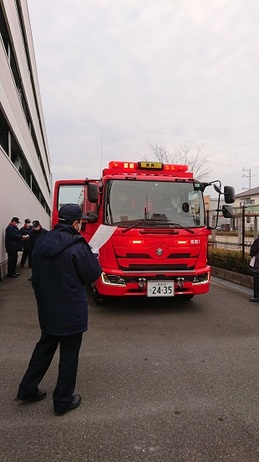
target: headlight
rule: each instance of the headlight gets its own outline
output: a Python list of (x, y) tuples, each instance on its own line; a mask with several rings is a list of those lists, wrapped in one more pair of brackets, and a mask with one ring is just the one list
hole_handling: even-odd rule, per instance
[(209, 278), (209, 273), (207, 272), (205, 273), (203, 273), (198, 275), (193, 278), (193, 283), (196, 284), (204, 283), (208, 282)]
[(102, 273), (101, 277), (104, 284), (124, 285), (126, 285), (125, 279), (123, 277), (115, 275), (105, 274), (107, 273)]

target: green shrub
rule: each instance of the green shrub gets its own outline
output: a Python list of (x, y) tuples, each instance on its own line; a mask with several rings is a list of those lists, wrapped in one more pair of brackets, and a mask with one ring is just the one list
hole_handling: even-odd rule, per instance
[(222, 268), (228, 270), (247, 275), (251, 275), (249, 268), (249, 263), (250, 259), (249, 254), (245, 254), (245, 258), (243, 261), (241, 252), (233, 250), (219, 249), (220, 248), (209, 247), (208, 258), (209, 265)]
[[(223, 231), (216, 231), (216, 236), (238, 236), (238, 232), (233, 230), (231, 231), (221, 230)], [(254, 231), (252, 230), (245, 230), (245, 236), (248, 237), (254, 238)]]

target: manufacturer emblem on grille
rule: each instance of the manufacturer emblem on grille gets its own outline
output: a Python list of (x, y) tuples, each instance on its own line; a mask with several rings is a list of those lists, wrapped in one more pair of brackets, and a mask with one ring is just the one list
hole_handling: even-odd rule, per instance
[(156, 255), (160, 256), (161, 255), (163, 254), (163, 249), (161, 248), (157, 248), (156, 251)]

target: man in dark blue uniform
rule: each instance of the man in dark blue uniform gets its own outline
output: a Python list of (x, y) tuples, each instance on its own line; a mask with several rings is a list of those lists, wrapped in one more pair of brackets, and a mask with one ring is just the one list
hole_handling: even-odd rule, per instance
[(18, 217), (13, 217), (10, 222), (5, 231), (5, 245), (6, 251), (8, 255), (8, 272), (7, 277), (15, 278), (20, 274), (16, 272), (18, 252), (22, 250), (22, 241), (29, 238), (29, 234), (23, 235), (19, 232), (18, 225), (20, 222)]
[[(32, 228), (30, 232), (30, 240), (31, 254), (35, 246), (37, 240), (43, 235), (48, 232), (45, 228), (44, 229), (38, 220), (33, 220), (32, 224)], [(28, 278), (28, 281), (31, 281), (31, 278)]]
[(58, 379), (53, 394), (54, 410), (57, 415), (62, 415), (79, 406), (81, 402), (80, 394), (74, 394), (77, 373), (79, 352), (83, 333), (88, 328), (88, 310), (86, 284), (95, 281), (101, 274), (102, 270), (96, 257), (92, 252), (90, 246), (80, 234), (82, 220), (87, 220), (78, 204), (66, 204), (59, 210), (59, 222), (52, 231), (47, 232), (36, 241), (32, 256), (32, 283), (37, 301), (39, 321), (42, 333), (40, 339), (35, 347), (27, 370), (19, 386), (17, 398), (27, 402), (38, 401), (46, 397), (46, 391), (40, 390), (38, 386), (48, 369), (58, 346), (60, 350)]
[(251, 302), (259, 302), (259, 238), (258, 238), (256, 239), (255, 239), (251, 246), (250, 251), (250, 256), (254, 259), (253, 266), (254, 267), (250, 267), (254, 279), (253, 282), (253, 297), (249, 298)]
[[(31, 266), (31, 239), (25, 239), (22, 244), (23, 250), (21, 261), (21, 267), (25, 267), (24, 266), (28, 257), (28, 263), (29, 269)], [(32, 229), (31, 220), (27, 217), (24, 222), (24, 226), (20, 228), (19, 232), (23, 235), (30, 235), (30, 233)]]
[(32, 250), (34, 249), (37, 239), (47, 232), (48, 232), (45, 228), (44, 229), (38, 220), (33, 220), (32, 225), (32, 229), (30, 234), (31, 246)]

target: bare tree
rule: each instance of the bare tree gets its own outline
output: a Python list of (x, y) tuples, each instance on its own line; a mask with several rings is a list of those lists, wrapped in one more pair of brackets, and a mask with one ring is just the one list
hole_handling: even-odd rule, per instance
[[(198, 180), (205, 181), (209, 174), (210, 170), (208, 165), (208, 161), (206, 157), (203, 153), (204, 145), (195, 149), (194, 142), (188, 142), (183, 144), (171, 154), (159, 140), (154, 142), (148, 141), (148, 145), (150, 149), (151, 156), (160, 162), (167, 163), (185, 164), (188, 165), (190, 171), (194, 172), (194, 177)], [(149, 161), (150, 159), (144, 159)]]

